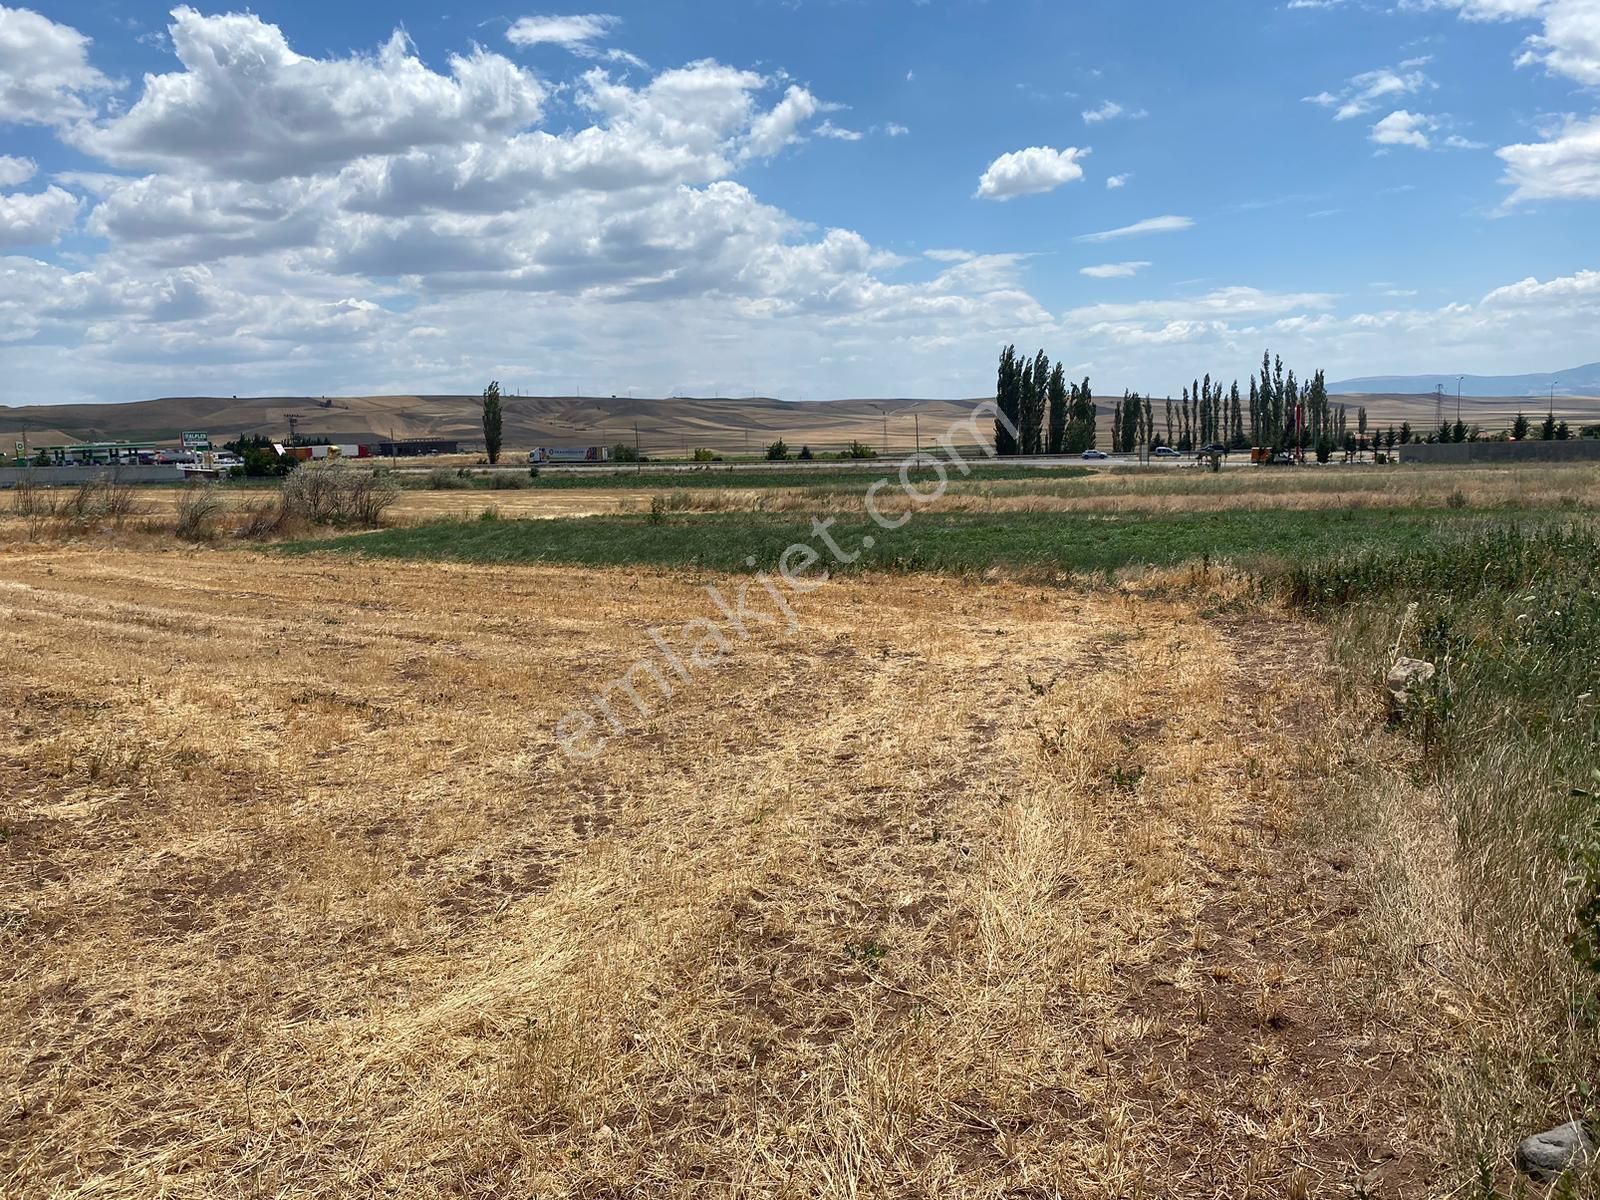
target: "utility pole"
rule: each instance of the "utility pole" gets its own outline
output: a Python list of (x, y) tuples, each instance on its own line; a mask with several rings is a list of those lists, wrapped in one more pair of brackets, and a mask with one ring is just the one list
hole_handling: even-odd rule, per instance
[(915, 458), (917, 466), (921, 465), (920, 458), (921, 454), (920, 431), (920, 412), (913, 411), (916, 448)]
[(882, 419), (882, 441), (881, 446), (882, 452), (886, 458), (888, 454), (887, 443), (887, 415), (888, 411), (886, 407), (879, 404), (873, 403), (868, 406), (880, 412)]
[(642, 473), (642, 458), (637, 420), (635, 419), (633, 423), (633, 428), (635, 440), (636, 468), (636, 474)]
[(1456, 423), (1459, 427), (1461, 423), (1461, 411), (1462, 383), (1465, 376), (1458, 376), (1458, 391), (1456, 413)]

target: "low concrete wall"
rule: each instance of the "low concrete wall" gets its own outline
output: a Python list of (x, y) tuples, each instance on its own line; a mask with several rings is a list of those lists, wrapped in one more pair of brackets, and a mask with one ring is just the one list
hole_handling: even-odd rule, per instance
[(165, 483), (181, 483), (183, 479), (182, 471), (176, 466), (126, 466), (117, 468), (105, 467), (62, 467), (0, 468), (0, 489), (13, 488), (25, 478), (41, 486), (73, 486), (88, 480), (105, 477), (132, 484)]
[(1431, 464), (1501, 464), (1563, 462), (1600, 462), (1600, 439), (1586, 438), (1563, 441), (1477, 442), (1441, 444), (1407, 444), (1396, 447), (1402, 463)]

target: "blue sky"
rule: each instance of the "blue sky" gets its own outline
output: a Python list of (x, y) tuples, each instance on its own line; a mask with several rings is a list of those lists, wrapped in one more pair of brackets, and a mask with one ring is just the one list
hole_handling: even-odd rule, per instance
[(135, 399), (154, 395), (475, 391), (492, 375), (525, 392), (762, 393), (791, 397), (979, 394), (991, 386), (994, 354), (1004, 341), (1043, 347), (1107, 389), (1171, 391), (1198, 374), (1244, 377), (1268, 344), (1302, 369), (1353, 374), (1554, 370), (1600, 358), (1600, 0), (1312, 0), (1149, 4), (878, 0), (614, 3), (592, 10), (535, 7), (262, 3), (246, 12), (105, 0), (0, 8), (0, 403)]

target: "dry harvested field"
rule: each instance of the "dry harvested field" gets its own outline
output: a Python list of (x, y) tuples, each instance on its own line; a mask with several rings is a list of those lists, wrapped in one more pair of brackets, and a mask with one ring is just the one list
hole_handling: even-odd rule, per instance
[(836, 582), (804, 599), (795, 636), (763, 628), (591, 761), (568, 759), (552, 743), (553, 722), (604, 683), (597, 666), (648, 653), (647, 628), (716, 615), (698, 579), (684, 574), (268, 559), (250, 553), (13, 547), (0, 552), (0, 772), (0, 1193), (8, 1197), (617, 1196), (907, 1197), (1424, 1195), (1433, 1157), (1417, 1061), (1446, 1030), (1419, 1020), (1418, 990), (1372, 973), (1350, 861), (1330, 840), (1301, 838), (1354, 736), (1333, 713), (1332, 676), (1313, 628), (1237, 601), (1226, 582), (1197, 576), (1164, 593), (1082, 592), (908, 575)]
[[(945, 496), (914, 505), (919, 513), (990, 513), (1049, 512), (1162, 514), (1166, 513), (1363, 508), (1435, 508), (1457, 503), (1477, 508), (1593, 509), (1600, 506), (1600, 467), (1590, 464), (1508, 467), (1405, 467), (1335, 466), (1294, 470), (1235, 470), (1219, 475), (1187, 467), (1165, 467), (1150, 471), (1100, 471), (1074, 478), (962, 480), (954, 476)], [(646, 512), (657, 494), (665, 497), (674, 512), (860, 512), (865, 491), (879, 475), (864, 472), (859, 483), (757, 488), (717, 487), (713, 476), (687, 487), (681, 479), (663, 481), (659, 488), (631, 486), (425, 490), (403, 489), (385, 520), (394, 526), (477, 516), (489, 510), (506, 519), (583, 517)], [(136, 516), (159, 521), (172, 520), (182, 488), (142, 487), (133, 494)], [(0, 494), (0, 538), (24, 539), (29, 525)], [(241, 512), (270, 499), (272, 492), (256, 487), (224, 490), (227, 506)], [(882, 492), (874, 501), (886, 513), (912, 507), (897, 485)], [(886, 465), (883, 474), (893, 479), (895, 468)], [(45, 493), (66, 497), (71, 488)]]

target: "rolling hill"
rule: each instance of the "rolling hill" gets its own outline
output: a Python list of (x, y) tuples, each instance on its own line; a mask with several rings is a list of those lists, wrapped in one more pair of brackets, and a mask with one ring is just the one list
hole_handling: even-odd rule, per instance
[[(858, 399), (794, 403), (768, 398), (679, 398), (508, 397), (504, 400), (506, 447), (611, 445), (636, 439), (646, 454), (669, 455), (704, 446), (725, 454), (757, 453), (780, 437), (794, 449), (837, 450), (855, 441), (909, 451), (919, 431), (924, 445), (933, 444), (953, 422), (965, 419), (978, 400)], [(0, 448), (25, 437), (30, 446), (121, 439), (176, 444), (183, 430), (203, 430), (220, 442), (246, 433), (286, 439), (292, 415), (300, 435), (340, 442), (434, 437), (481, 443), (480, 398), (472, 395), (400, 395), (360, 397), (171, 397), (130, 403), (15, 407), (0, 406)], [(1353, 429), (1358, 405), (1366, 407), (1372, 425), (1432, 426), (1436, 399), (1428, 392), (1335, 395), (1334, 402), (1348, 404)], [(1508, 426), (1520, 410), (1535, 416), (1545, 410), (1537, 395), (1465, 396), (1461, 419), (1493, 430)], [(1600, 423), (1600, 399), (1556, 396), (1557, 417), (1578, 424)], [(1103, 441), (1109, 426), (1111, 395), (1103, 396), (1100, 410)], [(1446, 397), (1445, 416), (1455, 419), (1455, 397)], [(1157, 426), (1164, 425), (1163, 400), (1155, 400)]]
[[(724, 453), (756, 453), (779, 437), (797, 448), (838, 449), (857, 439), (872, 445), (912, 446), (918, 426), (925, 443), (932, 442), (953, 422), (966, 416), (977, 401), (889, 399), (797, 403), (768, 399), (525, 397), (504, 398), (504, 434), (506, 447), (607, 445), (636, 440), (647, 454), (671, 454), (702, 446)], [(289, 435), (291, 415), (301, 436), (356, 442), (395, 438), (449, 438), (482, 443), (479, 396), (420, 395), (329, 398), (283, 397), (236, 398), (176, 397), (118, 404), (0, 407), (0, 444), (25, 435), (31, 445), (122, 439), (175, 443), (183, 430), (204, 430), (217, 442), (247, 433), (282, 439)]]
[[(1548, 397), (1553, 386), (1559, 400), (1561, 396), (1600, 398), (1600, 361), (1552, 373), (1503, 376), (1483, 376), (1467, 375), (1461, 379), (1461, 394), (1465, 397), (1483, 398), (1504, 397)], [(1442, 385), (1448, 396), (1454, 399), (1458, 373), (1448, 372), (1439, 375), (1377, 376), (1340, 381), (1329, 384), (1330, 392), (1348, 394), (1425, 394)]]

